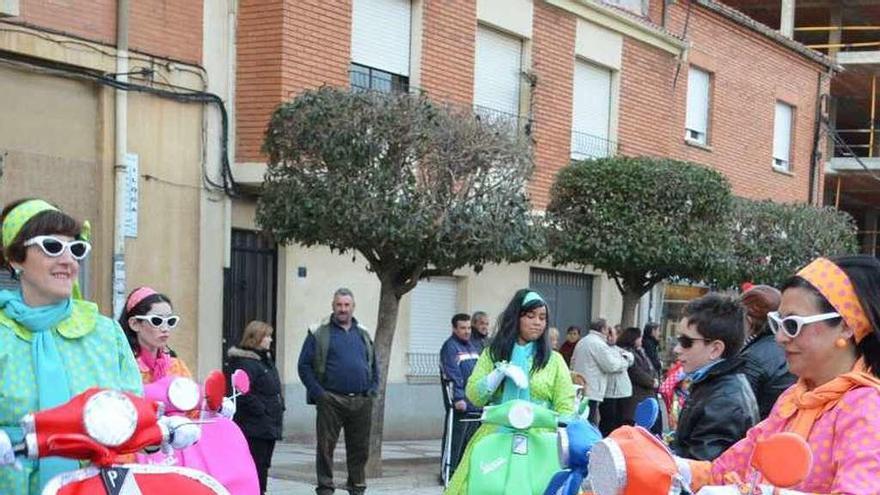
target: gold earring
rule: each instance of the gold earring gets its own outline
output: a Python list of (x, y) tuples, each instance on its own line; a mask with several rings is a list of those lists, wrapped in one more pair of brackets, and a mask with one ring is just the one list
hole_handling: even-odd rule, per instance
[(842, 337), (839, 337), (835, 342), (835, 346), (838, 348), (845, 348), (848, 344), (848, 340)]

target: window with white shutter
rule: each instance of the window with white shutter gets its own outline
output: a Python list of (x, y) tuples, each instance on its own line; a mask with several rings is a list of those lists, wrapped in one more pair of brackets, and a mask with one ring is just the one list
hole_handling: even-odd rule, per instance
[(612, 98), (612, 71), (583, 61), (577, 60), (575, 64), (573, 98), (573, 112), (571, 146), (571, 159), (580, 159), (606, 157), (614, 154), (616, 148), (613, 142), (609, 140)]
[(457, 279), (450, 277), (436, 277), (429, 280), (420, 281), (410, 295), (410, 320), (408, 366), (407, 375), (411, 377), (439, 377), (439, 353), (444, 342), (451, 334), (451, 318), (458, 312), (458, 288)]
[(685, 138), (690, 141), (705, 145), (708, 143), (708, 131), (710, 96), (710, 74), (692, 66), (689, 71), (688, 78), (686, 119), (686, 133)]
[(519, 107), (522, 66), (522, 40), (480, 25), (477, 31), (475, 65), (474, 104), (477, 111), (485, 114), (505, 116), (515, 120), (519, 114)]
[(352, 87), (356, 89), (369, 89), (381, 91), (407, 91), (410, 72), (411, 10), (411, 0), (354, 0), (352, 7), (352, 26), (350, 79)]
[(775, 105), (774, 130), (773, 143), (773, 167), (780, 170), (786, 171), (790, 171), (791, 142), (792, 132), (793, 107), (785, 103), (777, 101)]

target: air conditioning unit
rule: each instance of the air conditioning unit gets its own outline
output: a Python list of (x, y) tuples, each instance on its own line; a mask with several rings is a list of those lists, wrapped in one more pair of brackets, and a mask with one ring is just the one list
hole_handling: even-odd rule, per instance
[(0, 0), (0, 18), (5, 17), (12, 17), (20, 15), (20, 0)]

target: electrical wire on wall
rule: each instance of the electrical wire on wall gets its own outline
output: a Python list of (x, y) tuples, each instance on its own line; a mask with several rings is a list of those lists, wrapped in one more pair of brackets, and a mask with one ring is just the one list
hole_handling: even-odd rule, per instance
[[(204, 166), (202, 172), (203, 180), (208, 187), (223, 191), (229, 197), (240, 197), (241, 191), (234, 178), (229, 160), (228, 146), (229, 136), (229, 119), (225, 103), (220, 96), (210, 92), (193, 90), (164, 81), (156, 83), (164, 88), (129, 82), (122, 82), (115, 79), (116, 74), (104, 74), (91, 70), (49, 61), (0, 52), (0, 63), (46, 74), (88, 81), (120, 90), (149, 94), (179, 102), (216, 105), (220, 112), (221, 120), (220, 150), (222, 163), (220, 181), (211, 178)], [(143, 67), (128, 74), (147, 76), (155, 71)]]

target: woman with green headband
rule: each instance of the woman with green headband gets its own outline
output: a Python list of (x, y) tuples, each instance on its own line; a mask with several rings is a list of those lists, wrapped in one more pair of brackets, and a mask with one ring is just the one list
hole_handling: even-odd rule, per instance
[[(548, 306), (537, 292), (522, 288), (515, 294), (498, 320), (496, 330), (490, 346), (483, 351), (468, 381), (465, 394), (473, 404), (480, 407), (491, 404), (498, 404), (515, 399), (528, 400), (546, 407), (562, 415), (573, 414), (575, 393), (569, 370), (560, 354), (552, 350), (547, 330)], [(467, 494), (467, 483), (472, 446), (494, 431), (498, 427), (484, 423), (472, 437), (446, 492), (448, 494)]]
[[(94, 386), (142, 394), (140, 374), (124, 334), (113, 320), (100, 315), (96, 304), (74, 298), (80, 262), (88, 256), (91, 246), (84, 238), (83, 225), (44, 200), (30, 199), (9, 203), (0, 215), (2, 246), (0, 266), (9, 270), (20, 283), (20, 290), (0, 290), (0, 464), (8, 464), (13, 460), (7, 449), (9, 445), (21, 441), (23, 433), (18, 423), (23, 415), (65, 403), (72, 397)], [(22, 469), (0, 466), (0, 493), (7, 495), (37, 495), (49, 479), (62, 472), (78, 469), (79, 462), (56, 458), (49, 458), (36, 461), (21, 460)]]

